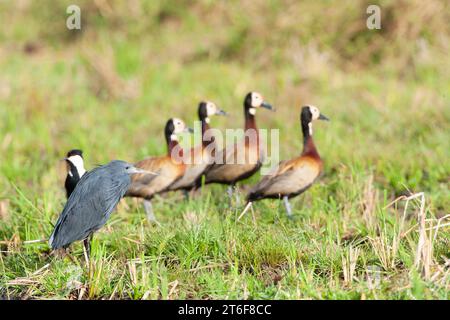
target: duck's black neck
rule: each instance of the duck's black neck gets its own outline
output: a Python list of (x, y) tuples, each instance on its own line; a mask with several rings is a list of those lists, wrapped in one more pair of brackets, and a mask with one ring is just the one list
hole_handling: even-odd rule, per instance
[(173, 133), (171, 132), (166, 132), (165, 139), (166, 137), (167, 149), (169, 157), (171, 155), (174, 148), (178, 146), (178, 141), (175, 137), (174, 140), (172, 137)]
[(309, 139), (312, 139), (310, 132), (309, 124), (310, 122), (302, 120), (301, 124), (303, 137), (303, 144), (305, 145)]
[(214, 138), (213, 137), (209, 140), (206, 140), (205, 137), (206, 133), (210, 128), (210, 126), (208, 122), (207, 121), (207, 117), (200, 117), (200, 119), (202, 127), (202, 146), (205, 147), (214, 142)]
[(309, 155), (320, 159), (320, 157), (315, 146), (310, 130), (310, 123), (312, 122), (302, 120), (301, 126), (302, 124), (303, 142), (303, 150), (302, 154), (305, 155)]

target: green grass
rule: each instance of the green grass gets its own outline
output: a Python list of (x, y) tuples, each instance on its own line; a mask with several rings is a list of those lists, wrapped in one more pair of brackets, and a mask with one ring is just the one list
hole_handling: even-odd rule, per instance
[[(253, 4), (248, 1), (178, 3), (153, 1), (143, 3), (111, 1), (111, 10), (82, 1), (83, 33), (75, 35), (65, 29), (65, 1), (58, 6), (25, 2), (24, 7), (15, 7), (13, 2), (0, 3), (0, 18), (5, 27), (0, 30), (0, 269), (0, 297), (12, 298), (241, 299), (450, 299), (450, 228), (442, 226), (433, 241), (429, 275), (415, 265), (420, 227), (418, 223), (419, 201), (412, 201), (402, 224), (405, 200), (390, 203), (403, 194), (424, 192), (428, 227), (450, 213), (450, 148), (449, 123), (450, 61), (448, 57), (448, 3), (436, 1), (425, 4), (416, 0), (406, 7), (394, 1), (379, 1), (386, 15), (381, 32), (365, 30), (365, 2), (355, 7), (352, 1), (343, 1), (341, 6), (326, 6), (317, 2), (263, 1)], [(236, 223), (243, 204), (227, 208), (222, 186), (208, 186), (187, 202), (177, 192), (154, 199), (154, 209), (162, 227), (149, 226), (140, 203), (126, 199), (94, 239), (91, 272), (84, 265), (81, 243), (73, 244), (73, 259), (53, 257), (45, 243), (23, 244), (28, 240), (47, 238), (65, 202), (63, 187), (64, 169), (60, 160), (70, 148), (84, 149), (87, 168), (116, 159), (133, 161), (165, 152), (162, 129), (168, 117), (179, 117), (191, 124), (196, 118), (196, 104), (203, 99), (212, 100), (231, 115), (226, 118), (213, 118), (211, 125), (222, 130), (243, 126), (242, 99), (249, 90), (256, 90), (277, 107), (277, 114), (261, 111), (256, 115), (259, 128), (279, 128), (281, 159), (291, 158), (301, 152), (300, 105), (311, 102), (333, 121), (315, 124), (314, 138), (325, 164), (324, 177), (306, 193), (292, 201), (295, 221), (288, 221), (280, 202), (267, 200), (255, 204), (257, 226), (249, 214)], [(379, 270), (379, 283), (373, 287), (368, 275), (372, 269)], [(241, 194), (260, 178), (256, 176), (242, 184)], [(24, 52), (25, 45), (37, 48), (32, 53)]]

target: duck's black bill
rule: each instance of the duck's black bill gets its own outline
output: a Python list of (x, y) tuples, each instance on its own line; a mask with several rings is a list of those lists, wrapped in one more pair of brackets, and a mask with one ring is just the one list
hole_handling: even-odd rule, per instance
[(265, 101), (263, 101), (263, 104), (262, 102), (261, 107), (265, 108), (269, 110), (275, 111), (275, 108), (270, 104)]
[(321, 120), (330, 121), (330, 119), (324, 115), (322, 114), (321, 113), (318, 119)]
[(219, 110), (216, 112), (216, 116), (217, 115), (227, 116), (228, 115), (227, 112), (226, 112), (223, 110)]

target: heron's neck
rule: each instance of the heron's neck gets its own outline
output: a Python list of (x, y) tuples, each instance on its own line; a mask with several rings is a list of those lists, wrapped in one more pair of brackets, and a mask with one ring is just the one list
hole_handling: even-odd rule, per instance
[(67, 174), (69, 177), (77, 180), (81, 178), (81, 177), (84, 173), (84, 170), (83, 172), (79, 172), (79, 171), (75, 165), (71, 163), (69, 163), (68, 166)]

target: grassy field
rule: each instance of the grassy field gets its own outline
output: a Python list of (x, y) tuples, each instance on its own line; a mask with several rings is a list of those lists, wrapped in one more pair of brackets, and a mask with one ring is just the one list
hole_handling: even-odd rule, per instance
[[(446, 1), (261, 1), (78, 1), (82, 15), (82, 31), (70, 31), (65, 28), (66, 6), (76, 1), (20, 1), (0, 1), (0, 252), (0, 298), (151, 299), (450, 299), (450, 133), (450, 58), (450, 4)], [(94, 237), (91, 270), (85, 268), (81, 243), (73, 245), (73, 260), (53, 257), (46, 243), (29, 243), (25, 241), (48, 238), (65, 202), (63, 184), (65, 173), (61, 159), (72, 147), (84, 149), (87, 169), (114, 159), (133, 161), (167, 152), (162, 135), (166, 119), (176, 116), (191, 124), (196, 118), (196, 104), (203, 99), (212, 100), (231, 115), (212, 119), (211, 125), (222, 130), (243, 126), (242, 99), (251, 90), (259, 91), (278, 108), (276, 114), (262, 111), (257, 114), (258, 127), (280, 129), (281, 160), (300, 154), (302, 145), (299, 118), (300, 105), (316, 104), (333, 121), (315, 124), (314, 139), (325, 164), (324, 177), (303, 195), (292, 201), (295, 221), (287, 220), (281, 203), (269, 200), (256, 203), (257, 225), (252, 224), (251, 214), (236, 222), (244, 203), (228, 208), (223, 186), (208, 186), (187, 202), (179, 192), (156, 198), (153, 209), (162, 226), (149, 226), (139, 201), (124, 199), (105, 227)], [(382, 15), (382, 30), (366, 29), (366, 7), (373, 2), (380, 4)], [(260, 178), (258, 174), (241, 185), (241, 195)]]

